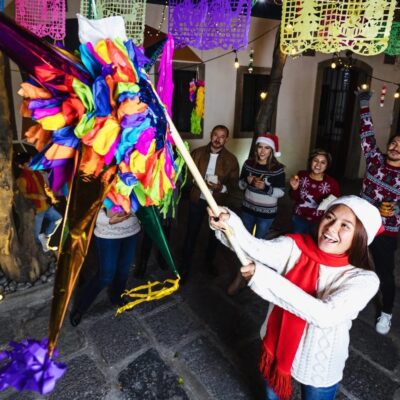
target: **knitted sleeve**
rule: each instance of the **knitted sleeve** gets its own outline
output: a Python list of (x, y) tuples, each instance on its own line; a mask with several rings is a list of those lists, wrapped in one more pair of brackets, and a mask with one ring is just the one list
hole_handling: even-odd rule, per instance
[[(227, 223), (232, 230), (240, 246), (245, 253), (249, 261), (253, 261), (264, 264), (273, 269), (279, 274), (284, 272), (286, 268), (294, 247), (295, 247), (294, 242), (290, 237), (282, 236), (272, 240), (266, 240), (258, 239), (251, 235), (244, 226), (240, 218), (233, 212), (229, 210), (230, 217)], [(230, 247), (225, 235), (221, 231), (216, 231), (216, 236), (225, 246)]]
[(249, 160), (248, 161), (247, 159), (243, 165), (240, 175), (239, 182), (239, 186), (241, 190), (245, 190), (246, 189), (248, 185), (247, 178), (249, 175), (249, 171), (247, 167)]
[[(301, 193), (300, 184), (299, 187), (295, 190), (294, 191), (291, 187), (289, 190), (289, 196), (297, 203), (299, 203), (301, 199), (300, 193)], [(302, 176), (303, 172), (304, 171), (298, 171), (297, 176)]]
[(374, 132), (373, 127), (372, 117), (370, 111), (369, 106), (360, 106), (360, 130), (361, 148), (367, 163), (371, 162), (375, 159), (380, 158), (382, 154), (377, 145)]
[(267, 193), (269, 195), (276, 198), (280, 198), (284, 196), (285, 192), (285, 173), (283, 168), (279, 168), (279, 170), (275, 171), (274, 175), (270, 177), (268, 181), (270, 184), (270, 188), (268, 188)]
[(266, 267), (260, 264), (256, 266), (256, 271), (249, 284), (252, 290), (266, 300), (294, 314), (312, 324), (321, 328), (326, 328), (337, 325), (346, 321), (356, 318), (358, 314), (367, 304), (376, 293), (379, 287), (379, 280), (375, 273), (356, 269), (354, 272), (348, 272), (349, 276), (336, 290), (330, 293), (327, 297), (320, 299), (314, 297), (308, 294), (285, 278)]

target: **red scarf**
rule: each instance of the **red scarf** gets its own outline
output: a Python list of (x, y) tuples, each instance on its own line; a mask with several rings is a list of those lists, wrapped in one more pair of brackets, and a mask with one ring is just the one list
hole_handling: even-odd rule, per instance
[[(306, 325), (306, 321), (283, 309), (275, 305), (268, 320), (266, 334), (263, 340), (262, 347), (262, 354), (260, 364), (260, 370), (267, 382), (281, 400), (288, 400), (292, 394), (291, 375), (291, 368), (301, 339)], [(284, 277), (310, 295), (316, 296), (317, 282), (319, 274), (320, 264), (332, 267), (339, 267), (348, 265), (349, 261), (347, 255), (335, 255), (326, 253), (320, 250), (310, 235), (291, 234), (286, 236), (289, 236), (295, 241), (302, 253), (297, 263)]]

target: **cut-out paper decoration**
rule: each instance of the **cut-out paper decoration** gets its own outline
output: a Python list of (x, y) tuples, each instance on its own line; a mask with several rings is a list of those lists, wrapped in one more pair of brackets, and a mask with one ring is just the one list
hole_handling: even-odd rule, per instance
[(163, 49), (158, 70), (159, 74), (159, 78), (157, 84), (157, 92), (161, 100), (165, 106), (170, 116), (172, 116), (172, 104), (174, 87), (173, 80), (173, 69), (172, 65), (174, 49), (174, 39), (172, 35), (168, 34), (166, 42)]
[(383, 52), (387, 48), (395, 7), (397, 0), (284, 0), (282, 9), (281, 40), (280, 44), (282, 52), (291, 55), (299, 54), (309, 49), (313, 49), (323, 53), (333, 53), (348, 49), (358, 54), (368, 56)]
[[(90, 19), (98, 19), (113, 16), (122, 16), (124, 20), (127, 37), (132, 39), (135, 45), (141, 45), (143, 42), (144, 29), (146, 10), (146, 0), (81, 0), (80, 13)], [(93, 5), (95, 5), (95, 10), (93, 6)]]
[(189, 85), (189, 100), (194, 103), (194, 107), (191, 114), (191, 133), (197, 135), (201, 135), (202, 129), (201, 122), (204, 116), (204, 106), (205, 86), (205, 82), (203, 81), (193, 79)]
[(389, 43), (385, 53), (391, 56), (396, 56), (400, 55), (400, 21), (393, 21), (392, 26), (390, 34)]
[(65, 36), (65, 0), (15, 0), (15, 18), (17, 23), (29, 30), (40, 37), (50, 36), (52, 38), (56, 40), (63, 40)]
[(250, 21), (250, 17), (252, 4), (251, 0), (216, 0), (212, 1), (206, 0), (169, 0), (169, 25), (168, 32), (174, 36), (176, 47), (192, 46), (194, 48), (206, 50), (219, 47), (226, 49), (231, 48), (236, 49), (247, 46)]

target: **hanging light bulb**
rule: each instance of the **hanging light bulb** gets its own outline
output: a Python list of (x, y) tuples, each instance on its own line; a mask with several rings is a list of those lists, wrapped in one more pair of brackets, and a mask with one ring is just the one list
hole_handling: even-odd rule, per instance
[(368, 84), (367, 83), (363, 83), (362, 85), (361, 83), (361, 89), (363, 90), (367, 90), (368, 88)]
[(253, 71), (253, 65), (254, 57), (253, 59), (254, 54), (254, 50), (252, 49), (250, 50), (249, 59), (248, 72), (251, 74)]
[(400, 98), (400, 85), (399, 85), (394, 95), (395, 100), (396, 99)]
[(235, 55), (234, 66), (237, 70), (238, 69), (240, 65), (238, 60), (237, 51), (236, 50), (234, 51)]
[(267, 96), (267, 92), (262, 91), (260, 94), (260, 98), (263, 100), (265, 100)]
[(334, 52), (332, 58), (331, 63), (330, 65), (332, 69), (336, 69), (339, 63), (338, 56), (336, 52)]

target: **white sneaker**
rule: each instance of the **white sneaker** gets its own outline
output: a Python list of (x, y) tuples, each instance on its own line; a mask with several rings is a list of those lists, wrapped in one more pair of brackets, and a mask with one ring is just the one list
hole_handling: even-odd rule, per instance
[(392, 315), (387, 313), (381, 312), (381, 314), (378, 318), (376, 325), (376, 331), (380, 334), (385, 335), (389, 333), (391, 327), (391, 323)]
[(43, 252), (56, 251), (57, 251), (58, 247), (53, 246), (49, 246), (49, 242), (50, 238), (43, 233), (42, 233), (40, 234), (39, 234), (38, 238), (42, 246)]

